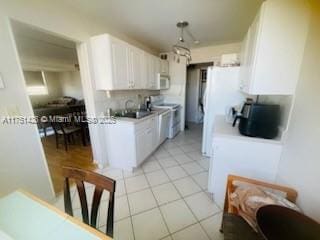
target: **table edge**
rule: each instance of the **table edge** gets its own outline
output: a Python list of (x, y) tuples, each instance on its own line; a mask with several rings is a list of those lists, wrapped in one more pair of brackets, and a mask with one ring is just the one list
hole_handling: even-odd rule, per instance
[(73, 217), (67, 214), (56, 207), (48, 203), (32, 194), (24, 190), (19, 189), (17, 192), (19, 192), (30, 198), (35, 201), (44, 206), (50, 210), (56, 213), (70, 222), (89, 232), (102, 240), (112, 240), (112, 238), (108, 237), (108, 236), (92, 227)]

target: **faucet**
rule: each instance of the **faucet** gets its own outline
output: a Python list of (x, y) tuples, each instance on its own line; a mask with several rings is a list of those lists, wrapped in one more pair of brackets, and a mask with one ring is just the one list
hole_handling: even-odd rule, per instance
[(125, 103), (125, 111), (127, 111), (128, 107), (127, 108), (128, 103), (130, 103), (131, 102), (134, 106), (134, 101), (130, 99), (128, 99)]

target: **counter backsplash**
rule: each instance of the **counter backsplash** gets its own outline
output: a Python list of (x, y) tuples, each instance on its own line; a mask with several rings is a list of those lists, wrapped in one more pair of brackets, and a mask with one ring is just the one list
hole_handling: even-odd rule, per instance
[(105, 113), (107, 108), (116, 109), (124, 109), (125, 107), (125, 102), (129, 99), (133, 101), (137, 107), (139, 103), (141, 105), (144, 101), (145, 96), (155, 95), (159, 95), (161, 91), (151, 90), (125, 90), (121, 91), (111, 91), (107, 92), (101, 91), (100, 90), (98, 94), (96, 94), (95, 104), (96, 102), (96, 112), (98, 115), (102, 113)]

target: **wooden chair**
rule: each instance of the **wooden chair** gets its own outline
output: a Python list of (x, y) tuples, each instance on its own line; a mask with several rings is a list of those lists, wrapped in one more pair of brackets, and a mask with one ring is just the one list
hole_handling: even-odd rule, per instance
[(79, 133), (81, 136), (84, 147), (85, 145), (84, 134), (83, 129), (79, 126), (74, 125), (72, 121), (69, 122), (68, 123), (66, 119), (70, 118), (70, 116), (54, 116), (54, 120), (51, 123), (53, 129), (55, 133), (56, 141), (56, 148), (60, 147), (59, 146), (59, 136), (63, 136), (65, 150), (68, 151), (68, 145), (71, 141), (71, 138), (74, 142), (74, 134)]
[[(81, 205), (81, 209), (83, 222), (95, 228), (96, 228), (98, 211), (100, 204), (102, 195), (104, 190), (108, 191), (110, 193), (108, 207), (108, 212), (106, 230), (106, 235), (113, 237), (114, 213), (114, 196), (116, 185), (116, 181), (112, 179), (96, 173), (89, 171), (71, 167), (63, 167), (64, 185), (64, 198), (65, 212), (72, 216), (73, 216), (73, 212), (70, 191), (70, 184), (69, 180), (71, 179), (75, 181), (77, 188)], [(84, 183), (85, 182), (95, 185), (95, 190), (93, 196), (91, 211), (89, 220), (88, 205)]]
[(267, 189), (280, 192), (285, 194), (286, 199), (294, 203), (297, 198), (297, 192), (293, 189), (286, 187), (256, 180), (233, 175), (229, 175), (227, 181), (226, 192), (223, 213), (223, 217), (220, 231), (224, 233), (224, 239), (227, 240), (239, 239), (248, 240), (265, 239), (257, 233), (238, 215), (237, 209), (234, 206), (230, 204), (230, 195), (234, 192), (236, 188), (238, 183), (252, 185), (263, 189)]

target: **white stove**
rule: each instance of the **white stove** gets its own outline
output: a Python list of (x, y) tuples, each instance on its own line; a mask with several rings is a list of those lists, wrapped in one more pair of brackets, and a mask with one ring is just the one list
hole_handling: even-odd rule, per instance
[(151, 104), (152, 108), (158, 109), (160, 108), (161, 109), (165, 108), (166, 109), (170, 109), (171, 112), (169, 128), (169, 136), (167, 136), (171, 139), (175, 137), (180, 131), (181, 111), (181, 107), (179, 104), (171, 103), (165, 103), (164, 100), (164, 96), (160, 95), (156, 96), (150, 96)]

